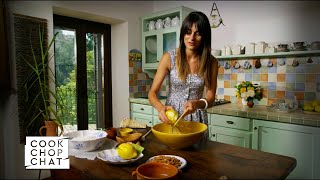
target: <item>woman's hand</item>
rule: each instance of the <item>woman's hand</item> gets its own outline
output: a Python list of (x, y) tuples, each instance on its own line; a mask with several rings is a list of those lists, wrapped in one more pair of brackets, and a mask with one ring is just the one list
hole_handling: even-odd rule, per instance
[(165, 106), (161, 107), (158, 111), (158, 116), (159, 120), (160, 120), (165, 123), (167, 124), (171, 124), (170, 120), (168, 119), (166, 115), (166, 111), (170, 109), (174, 109), (173, 108), (172, 106)]
[(197, 100), (189, 100), (185, 103), (184, 107), (184, 111), (188, 111), (187, 115), (188, 114), (191, 114), (195, 112), (197, 108), (196, 104), (197, 102)]

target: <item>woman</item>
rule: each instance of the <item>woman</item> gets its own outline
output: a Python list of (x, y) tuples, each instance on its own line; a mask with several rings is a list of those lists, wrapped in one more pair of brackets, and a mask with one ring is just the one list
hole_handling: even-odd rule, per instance
[[(185, 116), (184, 120), (196, 121), (208, 124), (207, 115), (205, 109), (213, 106), (215, 98), (217, 81), (218, 67), (218, 62), (211, 54), (211, 30), (208, 18), (203, 12), (191, 12), (183, 21), (180, 32), (180, 40), (179, 47), (175, 50), (168, 52), (163, 55), (159, 63), (158, 68), (148, 95), (148, 98), (151, 105), (158, 110), (159, 119), (163, 122), (169, 124), (170, 122), (166, 116), (165, 112), (170, 109), (176, 110), (179, 114), (180, 117), (184, 111), (187, 111), (187, 116)], [(169, 74), (169, 91), (165, 106), (160, 102), (157, 95), (167, 74)], [(206, 87), (206, 98), (202, 98), (204, 91), (204, 87)]]

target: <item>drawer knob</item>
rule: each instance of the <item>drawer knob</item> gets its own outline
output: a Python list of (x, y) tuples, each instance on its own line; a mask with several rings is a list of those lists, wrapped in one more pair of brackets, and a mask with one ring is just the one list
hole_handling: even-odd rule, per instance
[(212, 137), (215, 137), (215, 134), (212, 134)]
[(225, 121), (229, 124), (234, 124), (234, 122), (232, 121)]
[(254, 126), (254, 130), (257, 130), (259, 128), (255, 127)]
[(144, 108), (140, 108), (140, 110), (144, 110)]

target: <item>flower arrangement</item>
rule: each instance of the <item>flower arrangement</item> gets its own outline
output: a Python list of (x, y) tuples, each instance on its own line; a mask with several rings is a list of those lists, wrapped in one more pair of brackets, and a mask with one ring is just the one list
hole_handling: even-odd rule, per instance
[(244, 99), (248, 102), (253, 102), (254, 99), (257, 99), (259, 102), (262, 98), (262, 92), (260, 87), (258, 86), (253, 85), (252, 82), (248, 81), (244, 81), (234, 86), (236, 89), (236, 97), (240, 97)]

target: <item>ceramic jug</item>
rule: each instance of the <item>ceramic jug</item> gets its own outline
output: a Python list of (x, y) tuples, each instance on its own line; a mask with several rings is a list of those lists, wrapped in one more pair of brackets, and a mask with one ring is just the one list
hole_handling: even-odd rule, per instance
[(240, 67), (240, 63), (237, 61), (234, 66), (234, 69), (239, 69)]
[(171, 27), (171, 21), (170, 17), (166, 17), (163, 22), (164, 27), (166, 28)]
[[(40, 128), (39, 131), (40, 136), (57, 136), (58, 134), (57, 129), (58, 131), (58, 125), (53, 121), (45, 121), (44, 123), (46, 124)], [(43, 134), (43, 132), (44, 128), (46, 130), (45, 132), (47, 133)]]
[(171, 24), (174, 28), (174, 26), (179, 26), (180, 22), (179, 17), (175, 16), (177, 17), (175, 17), (171, 20)]
[(149, 31), (154, 30), (155, 30), (155, 21), (150, 21), (150, 22), (146, 24), (146, 27)]
[(227, 61), (225, 61), (224, 65), (224, 69), (230, 69), (231, 66), (229, 62)]
[(163, 23), (162, 19), (158, 19), (156, 23), (155, 24), (156, 29), (159, 30), (157, 29), (162, 29), (163, 27)]

